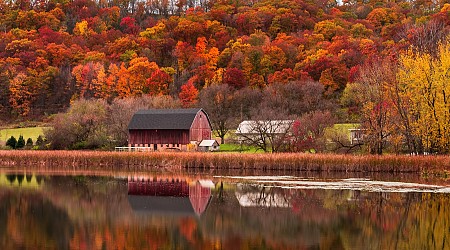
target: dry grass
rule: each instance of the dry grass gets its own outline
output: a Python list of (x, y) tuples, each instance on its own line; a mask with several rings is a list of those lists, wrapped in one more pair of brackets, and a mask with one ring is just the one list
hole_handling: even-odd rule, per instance
[(5, 150), (0, 152), (0, 166), (8, 168), (21, 169), (33, 168), (31, 169), (51, 170), (55, 169), (68, 170), (138, 171), (146, 171), (158, 168), (210, 170), (214, 169), (227, 170), (245, 170), (249, 169), (267, 171), (289, 171), (362, 172), (416, 173), (442, 173), (450, 171), (450, 156), (396, 156), (392, 155), (382, 156), (359, 156), (324, 154), (310, 154), (296, 153), (270, 154), (256, 153), (252, 154), (220, 153), (157, 152), (151, 153), (129, 152), (79, 151), (19, 151)]

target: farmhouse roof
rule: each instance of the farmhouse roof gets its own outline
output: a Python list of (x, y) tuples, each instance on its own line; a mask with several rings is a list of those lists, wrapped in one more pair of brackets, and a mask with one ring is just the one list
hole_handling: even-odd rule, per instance
[(291, 120), (247, 120), (240, 123), (236, 131), (236, 134), (257, 134), (262, 132), (272, 134), (286, 133), (292, 125), (293, 121)]
[[(132, 118), (129, 124), (128, 129), (176, 129), (189, 130), (198, 112), (203, 111), (203, 109), (199, 108), (193, 108), (191, 109), (156, 109), (140, 110), (135, 113)], [(209, 119), (207, 115), (206, 116), (209, 122)]]

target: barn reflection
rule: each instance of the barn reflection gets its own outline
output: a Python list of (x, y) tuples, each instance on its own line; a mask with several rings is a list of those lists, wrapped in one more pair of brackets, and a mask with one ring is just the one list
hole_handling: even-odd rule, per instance
[(211, 197), (211, 190), (214, 186), (213, 182), (209, 180), (200, 180), (192, 181), (179, 177), (172, 177), (164, 178), (158, 177), (128, 177), (128, 200), (134, 212), (140, 214), (161, 214), (183, 216), (201, 216), (206, 210), (209, 204)]

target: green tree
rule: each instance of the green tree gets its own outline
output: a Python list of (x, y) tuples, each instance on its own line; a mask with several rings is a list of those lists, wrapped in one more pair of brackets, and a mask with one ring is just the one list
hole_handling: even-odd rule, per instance
[(17, 140), (14, 136), (11, 136), (6, 142), (6, 146), (8, 146), (13, 149), (15, 149), (16, 148)]
[(16, 149), (19, 149), (24, 147), (26, 142), (25, 141), (22, 135), (20, 135), (18, 140), (17, 141), (16, 145)]
[(26, 146), (32, 146), (33, 144), (33, 140), (30, 138), (28, 138), (26, 142)]

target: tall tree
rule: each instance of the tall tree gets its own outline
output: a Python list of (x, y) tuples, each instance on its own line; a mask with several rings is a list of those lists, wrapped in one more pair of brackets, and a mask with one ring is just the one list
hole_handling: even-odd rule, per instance
[(398, 74), (398, 78), (401, 84), (401, 95), (407, 97), (412, 107), (410, 115), (416, 118), (413, 124), (415, 134), (421, 138), (426, 152), (448, 153), (450, 149), (450, 76), (449, 72), (450, 66), (450, 45), (448, 42), (439, 46), (437, 56), (434, 57), (428, 53), (420, 53), (410, 50), (405, 54), (400, 57), (400, 65)]
[(347, 88), (353, 88), (354, 90), (353, 94), (356, 101), (360, 106), (362, 129), (364, 129), (366, 143), (367, 143), (369, 152), (373, 154), (382, 154), (388, 138), (395, 130), (394, 124), (395, 110), (393, 104), (388, 96), (386, 85), (395, 81), (395, 73), (388, 63), (380, 61), (375, 61), (374, 63), (366, 64), (361, 70), (360, 75), (356, 82), (347, 86)]
[(224, 142), (224, 138), (228, 131), (233, 128), (236, 124), (236, 119), (235, 115), (236, 112), (233, 101), (233, 94), (231, 89), (228, 85), (222, 84), (220, 85), (213, 85), (203, 89), (199, 95), (199, 106), (205, 109), (209, 116), (210, 117), (214, 133), (221, 138), (221, 144), (225, 143)]
[(183, 107), (191, 107), (197, 103), (198, 94), (198, 90), (197, 89), (194, 85), (193, 82), (195, 81), (195, 77), (189, 79), (189, 81), (181, 87), (181, 91), (179, 95), (179, 97), (182, 103)]

